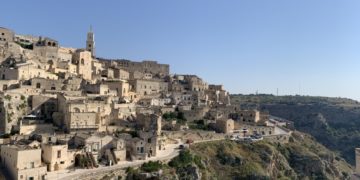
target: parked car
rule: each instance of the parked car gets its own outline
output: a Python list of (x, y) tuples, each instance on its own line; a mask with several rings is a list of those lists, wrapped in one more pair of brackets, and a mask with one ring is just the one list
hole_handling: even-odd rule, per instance
[(255, 134), (257, 135), (254, 135), (250, 136), (253, 142), (255, 142), (263, 140), (263, 136), (261, 135)]

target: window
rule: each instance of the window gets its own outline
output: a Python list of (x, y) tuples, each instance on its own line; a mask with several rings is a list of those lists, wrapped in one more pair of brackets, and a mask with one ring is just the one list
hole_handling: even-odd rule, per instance
[(41, 88), (41, 84), (39, 83), (37, 83), (36, 86), (36, 88)]
[(57, 158), (61, 158), (61, 150), (58, 150), (57, 153)]
[(149, 138), (148, 141), (148, 143), (151, 143), (151, 138)]
[(81, 64), (85, 65), (84, 64), (84, 59), (82, 57), (81, 62)]
[(60, 164), (65, 164), (65, 162), (63, 161), (61, 161)]

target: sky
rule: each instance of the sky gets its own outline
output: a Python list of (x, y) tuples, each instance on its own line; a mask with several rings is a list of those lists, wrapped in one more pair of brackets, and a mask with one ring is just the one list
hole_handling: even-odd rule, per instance
[(2, 1), (0, 16), (0, 26), (12, 29), (18, 34), (27, 34), (47, 36), (58, 40), (61, 46), (80, 48), (85, 47), (86, 34), (91, 24), (95, 35), (97, 56), (108, 58), (121, 58), (138, 61), (145, 60), (154, 60), (171, 65), (172, 74), (196, 74), (211, 84), (221, 84), (232, 93), (250, 94), (255, 92), (284, 95), (304, 95), (344, 97), (360, 100), (360, 1), (356, 0), (229, 0), (222, 1), (216, 0), (105, 0), (101, 1), (75, 0), (48, 1), (44, 0), (25, 1), (21, 0)]

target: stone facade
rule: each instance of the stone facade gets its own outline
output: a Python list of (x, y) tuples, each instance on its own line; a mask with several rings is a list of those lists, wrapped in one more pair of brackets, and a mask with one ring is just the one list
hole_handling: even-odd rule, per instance
[(1, 146), (1, 159), (2, 164), (7, 170), (12, 178), (13, 179), (44, 179), (47, 172), (46, 166), (43, 166), (41, 159), (41, 148), (32, 147), (25, 145), (8, 145), (10, 146), (4, 145), (6, 146)]
[(233, 132), (235, 127), (234, 125), (234, 121), (231, 119), (219, 119), (221, 120), (216, 120), (216, 126), (218, 130), (218, 132), (228, 134)]
[(73, 63), (76, 64), (77, 68), (77, 74), (81, 75), (85, 80), (91, 81), (92, 79), (92, 56), (90, 51), (80, 50), (79, 50), (75, 52), (73, 56)]
[(48, 171), (55, 171), (64, 170), (74, 166), (74, 154), (69, 151), (68, 150), (68, 145), (64, 143), (60, 143), (58, 142), (54, 144), (51, 143), (42, 145), (42, 157), (43, 161), (47, 164), (47, 167)]
[(154, 80), (143, 80), (137, 79), (139, 80), (134, 80), (129, 82), (131, 86), (131, 90), (132, 90), (141, 96), (145, 96), (158, 93), (165, 92), (165, 93), (168, 92), (168, 84), (165, 82)]
[(5, 28), (0, 27), (0, 43), (13, 42), (14, 40), (14, 35), (15, 35), (13, 31)]

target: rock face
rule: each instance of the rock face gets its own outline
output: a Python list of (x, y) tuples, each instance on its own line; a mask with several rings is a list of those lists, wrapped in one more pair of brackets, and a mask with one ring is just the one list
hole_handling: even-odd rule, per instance
[[(349, 179), (352, 172), (351, 166), (342, 159), (336, 156), (335, 154), (313, 140), (311, 136), (297, 132), (295, 132), (288, 144), (276, 144), (264, 141), (252, 144), (238, 144), (234, 142), (228, 141), (198, 144), (190, 148), (192, 153), (201, 157), (205, 163), (205, 168), (200, 169), (203, 179), (210, 179), (214, 178), (221, 179)], [(193, 175), (197, 174), (195, 169), (187, 169), (188, 171), (182, 169), (181, 172), (186, 172)], [(180, 178), (182, 176), (178, 173)]]
[(190, 165), (192, 166), (189, 166), (177, 169), (177, 173), (178, 177), (179, 180), (197, 180), (202, 178), (202, 175), (198, 167), (194, 165)]
[(234, 95), (232, 98), (232, 104), (241, 104), (242, 107), (257, 107), (260, 103), (260, 109), (268, 111), (272, 115), (293, 121), (295, 129), (312, 135), (318, 142), (330, 149), (337, 152), (348, 162), (353, 165), (355, 164), (355, 156), (354, 149), (360, 146), (360, 103), (351, 99), (322, 97), (300, 96), (290, 96), (252, 95)]

